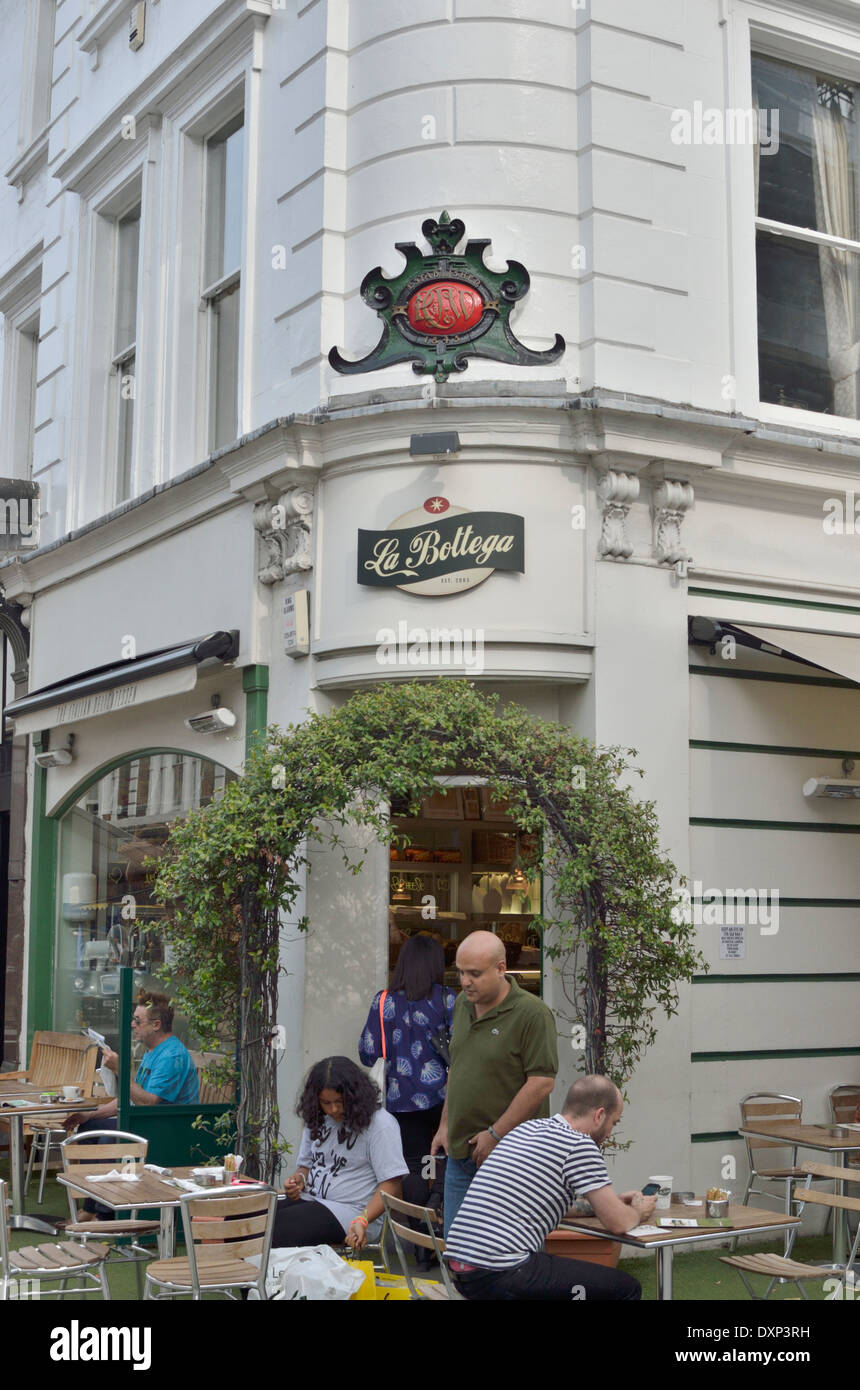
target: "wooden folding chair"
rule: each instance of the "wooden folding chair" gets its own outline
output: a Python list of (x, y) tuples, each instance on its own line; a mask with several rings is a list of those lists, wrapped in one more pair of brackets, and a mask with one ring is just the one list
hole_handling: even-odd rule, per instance
[[(145, 1300), (184, 1296), (199, 1300), (203, 1293), (222, 1293), (229, 1298), (235, 1297), (230, 1290), (256, 1288), (262, 1301), (266, 1299), (265, 1284), (274, 1224), (277, 1196), (273, 1188), (262, 1186), (256, 1187), (224, 1187), (197, 1194), (184, 1194), (180, 1202), (187, 1256), (153, 1262), (146, 1270)], [(259, 1266), (249, 1260), (250, 1256), (259, 1257)]]
[[(132, 1133), (113, 1130), (100, 1130), (67, 1137), (60, 1146), (64, 1175), (71, 1177), (88, 1177), (105, 1174), (118, 1167), (139, 1173), (144, 1169), (148, 1148), (148, 1140)], [(80, 1222), (75, 1193), (67, 1187), (70, 1218), (65, 1227), (67, 1234), (90, 1236), (97, 1235), (110, 1244), (109, 1249), (118, 1259), (135, 1261), (139, 1297), (143, 1292), (142, 1264), (154, 1258), (156, 1252), (137, 1243), (142, 1235), (158, 1235), (160, 1228), (160, 1221), (143, 1220), (137, 1217), (137, 1208), (130, 1205), (129, 1216)]]
[[(439, 1216), (434, 1210), (409, 1203), (383, 1192), (382, 1197), (388, 1215), (398, 1257), (411, 1299), (417, 1301), (462, 1300), (462, 1295), (456, 1290), (443, 1257), (445, 1246), (438, 1234)], [(414, 1278), (410, 1270), (406, 1254), (403, 1248), (403, 1241), (432, 1251), (439, 1265), (442, 1279), (441, 1286), (430, 1281)], [(396, 1216), (406, 1217), (423, 1223), (427, 1231), (419, 1231), (396, 1220)]]
[[(766, 1301), (778, 1280), (795, 1281), (802, 1297), (807, 1299), (803, 1281), (828, 1279), (839, 1273), (831, 1267), (804, 1265), (785, 1256), (765, 1253), (743, 1256), (720, 1257), (722, 1262), (737, 1270), (751, 1298), (757, 1301)], [(801, 1165), (806, 1177), (806, 1183), (794, 1188), (794, 1200), (798, 1204), (798, 1215), (802, 1214), (805, 1203), (827, 1207), (836, 1214), (842, 1211), (860, 1212), (860, 1199), (844, 1197), (835, 1192), (826, 1192), (810, 1187), (814, 1178), (844, 1180), (845, 1170), (836, 1166), (809, 1162)], [(769, 1282), (764, 1295), (757, 1295), (747, 1279), (746, 1274), (760, 1274), (768, 1277)], [(845, 1278), (855, 1263), (860, 1242), (860, 1225), (858, 1227), (844, 1272)]]
[[(30, 1281), (38, 1281), (38, 1287), (34, 1294), (39, 1298), (56, 1296), (59, 1300), (68, 1296), (100, 1291), (107, 1301), (111, 1297), (105, 1270), (108, 1247), (104, 1244), (63, 1241), (23, 1247), (10, 1252), (8, 1237), (6, 1183), (0, 1179), (0, 1301), (22, 1297), (22, 1289), (28, 1287)], [(81, 1278), (81, 1283), (69, 1288), (69, 1278)], [(58, 1288), (43, 1288), (43, 1284), (58, 1282)]]

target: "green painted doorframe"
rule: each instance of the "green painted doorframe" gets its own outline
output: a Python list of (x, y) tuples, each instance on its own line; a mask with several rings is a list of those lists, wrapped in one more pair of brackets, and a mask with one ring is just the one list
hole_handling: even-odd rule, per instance
[[(34, 772), (28, 961), (27, 1054), (23, 1061), (25, 1067), (29, 1058), (34, 1030), (50, 1029), (52, 1021), (54, 921), (56, 901), (58, 820), (46, 814), (47, 770), (35, 764)], [(46, 747), (46, 736), (40, 733), (32, 739), (37, 752)]]

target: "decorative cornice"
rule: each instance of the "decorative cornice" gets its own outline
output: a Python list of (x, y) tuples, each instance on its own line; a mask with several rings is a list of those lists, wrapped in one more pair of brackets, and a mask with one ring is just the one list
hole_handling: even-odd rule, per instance
[(654, 552), (659, 563), (674, 566), (680, 562), (689, 563), (690, 557), (681, 544), (681, 528), (685, 514), (694, 505), (694, 491), (691, 483), (664, 479), (652, 491), (652, 509)]
[(633, 474), (610, 470), (601, 476), (597, 489), (598, 499), (602, 509), (602, 531), (598, 546), (598, 553), (605, 558), (627, 559), (633, 554), (633, 547), (626, 535), (625, 522), (631, 506), (638, 499), (640, 488), (639, 478)]
[(311, 519), (314, 502), (313, 491), (304, 487), (294, 487), (281, 494), (276, 503), (260, 502), (253, 508), (253, 524), (261, 538), (267, 560), (258, 572), (258, 581), (268, 586), (276, 584), (291, 574), (308, 571), (312, 568), (311, 541)]

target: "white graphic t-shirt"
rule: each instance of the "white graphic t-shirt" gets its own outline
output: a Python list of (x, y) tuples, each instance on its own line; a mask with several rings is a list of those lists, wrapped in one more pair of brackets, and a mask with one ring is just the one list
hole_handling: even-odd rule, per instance
[[(360, 1214), (381, 1183), (408, 1174), (408, 1167), (403, 1157), (399, 1125), (393, 1116), (383, 1109), (377, 1109), (366, 1131), (356, 1135), (347, 1135), (344, 1144), (338, 1140), (339, 1127), (328, 1116), (320, 1139), (311, 1142), (309, 1131), (304, 1128), (298, 1158), (298, 1166), (309, 1168), (306, 1188), (302, 1191), (301, 1199), (319, 1201), (329, 1209), (346, 1231), (351, 1221)], [(372, 1239), (381, 1229), (381, 1217), (373, 1225), (369, 1233)]]

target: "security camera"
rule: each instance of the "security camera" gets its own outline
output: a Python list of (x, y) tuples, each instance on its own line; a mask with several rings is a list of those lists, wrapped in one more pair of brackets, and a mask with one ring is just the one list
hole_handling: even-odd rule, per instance
[(233, 727), (237, 721), (237, 717), (230, 709), (219, 706), (196, 716), (184, 720), (186, 727), (196, 733), (213, 734), (224, 732)]

